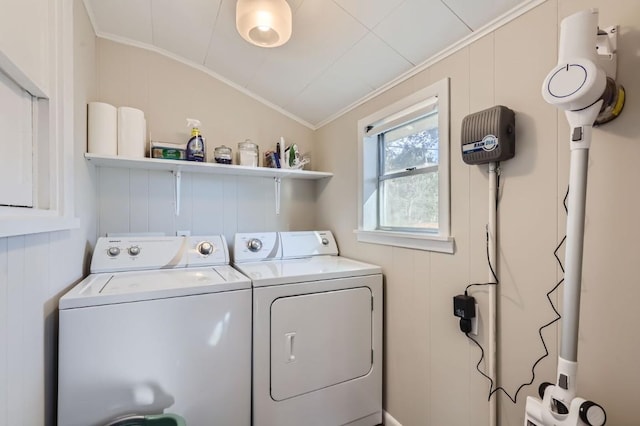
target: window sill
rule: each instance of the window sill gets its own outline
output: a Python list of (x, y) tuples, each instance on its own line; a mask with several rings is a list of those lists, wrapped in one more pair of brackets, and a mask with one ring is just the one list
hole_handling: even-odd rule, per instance
[(14, 216), (6, 215), (0, 215), (0, 237), (5, 237), (16, 236), (40, 233), (67, 230), (79, 228), (80, 222), (79, 218), (55, 216), (39, 215)]
[(415, 249), (420, 250), (453, 254), (455, 250), (455, 242), (453, 237), (443, 237), (413, 233), (372, 230), (359, 230), (354, 231), (357, 236), (357, 240), (361, 242), (385, 245)]

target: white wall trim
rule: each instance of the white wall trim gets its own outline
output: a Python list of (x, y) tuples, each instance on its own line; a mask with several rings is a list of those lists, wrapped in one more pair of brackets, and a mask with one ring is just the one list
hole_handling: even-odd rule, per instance
[(439, 237), (414, 233), (408, 233), (374, 230), (353, 230), (359, 242), (408, 248), (412, 249), (445, 253), (452, 254), (455, 252), (455, 242), (453, 237)]
[(49, 98), (49, 96), (45, 90), (38, 86), (38, 84), (31, 80), (23, 70), (1, 51), (0, 52), (0, 69), (12, 80), (19, 86), (36, 98)]
[(60, 231), (64, 230), (77, 229), (80, 227), (80, 219), (72, 217), (48, 216), (39, 216), (35, 217), (27, 216), (14, 216), (12, 217), (3, 217), (0, 221), (0, 238), (14, 236), (36, 234), (40, 233)]
[(402, 426), (402, 424), (392, 417), (388, 412), (384, 411), (383, 414), (383, 424), (386, 426)]

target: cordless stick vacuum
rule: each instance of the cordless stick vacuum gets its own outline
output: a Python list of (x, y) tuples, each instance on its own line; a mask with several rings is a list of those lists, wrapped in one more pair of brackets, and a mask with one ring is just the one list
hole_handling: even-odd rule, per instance
[(594, 9), (577, 13), (564, 19), (561, 26), (558, 65), (548, 74), (543, 84), (542, 93), (544, 100), (564, 111), (570, 127), (570, 170), (564, 282), (564, 298), (561, 325), (561, 343), (555, 384), (543, 383), (539, 388), (540, 399), (528, 396), (526, 404), (525, 426), (603, 426), (606, 422), (606, 412), (599, 404), (577, 397), (577, 355), (585, 212), (588, 155), (592, 137), (592, 127), (610, 121), (618, 116), (624, 105), (625, 90), (615, 82), (616, 60), (615, 56), (617, 28), (613, 27), (601, 31), (598, 27), (598, 11)]

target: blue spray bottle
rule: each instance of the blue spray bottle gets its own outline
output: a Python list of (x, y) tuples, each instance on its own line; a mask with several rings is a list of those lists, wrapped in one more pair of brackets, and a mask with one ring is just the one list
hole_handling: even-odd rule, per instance
[(201, 136), (199, 128), (200, 126), (200, 120), (187, 118), (187, 124), (191, 129), (191, 137), (188, 142), (186, 148), (186, 160), (191, 161), (203, 162), (206, 160), (205, 155), (205, 142), (203, 137)]

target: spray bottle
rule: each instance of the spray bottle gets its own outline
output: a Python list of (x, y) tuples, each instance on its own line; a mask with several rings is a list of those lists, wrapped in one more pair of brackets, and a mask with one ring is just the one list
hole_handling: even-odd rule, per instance
[(186, 148), (186, 159), (190, 161), (205, 162), (205, 142), (203, 137), (201, 136), (199, 128), (201, 124), (199, 120), (195, 119), (187, 118), (187, 124), (191, 129), (191, 137), (188, 142)]

